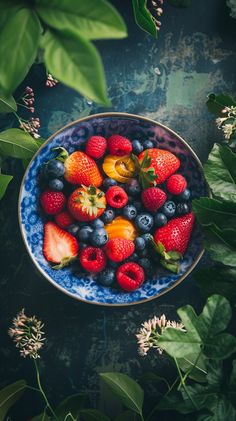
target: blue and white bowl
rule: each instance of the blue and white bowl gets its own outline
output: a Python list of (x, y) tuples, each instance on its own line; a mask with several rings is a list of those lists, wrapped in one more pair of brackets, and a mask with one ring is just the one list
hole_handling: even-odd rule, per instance
[(60, 146), (65, 147), (71, 153), (78, 149), (92, 135), (100, 135), (106, 137), (118, 133), (132, 139), (136, 138), (142, 141), (149, 139), (153, 141), (157, 147), (169, 150), (179, 157), (181, 164), (181, 171), (187, 179), (189, 187), (196, 197), (208, 195), (208, 189), (204, 178), (201, 164), (197, 156), (187, 143), (173, 131), (159, 123), (144, 117), (123, 113), (104, 113), (86, 117), (76, 121), (62, 128), (48, 139), (38, 151), (31, 161), (23, 179), (19, 196), (19, 221), (23, 238), (28, 252), (34, 263), (43, 276), (51, 282), (58, 289), (76, 299), (93, 304), (116, 306), (138, 304), (158, 297), (175, 287), (191, 272), (202, 256), (203, 250), (201, 234), (197, 223), (195, 225), (187, 251), (182, 262), (179, 274), (173, 274), (164, 269), (158, 268), (156, 278), (151, 280), (147, 279), (139, 289), (133, 292), (129, 293), (113, 288), (103, 287), (96, 282), (96, 277), (87, 273), (80, 268), (78, 264), (59, 270), (54, 270), (44, 257), (42, 252), (43, 240), (43, 218), (39, 206), (40, 186), (38, 180), (39, 171), (43, 163), (55, 156), (51, 149)]

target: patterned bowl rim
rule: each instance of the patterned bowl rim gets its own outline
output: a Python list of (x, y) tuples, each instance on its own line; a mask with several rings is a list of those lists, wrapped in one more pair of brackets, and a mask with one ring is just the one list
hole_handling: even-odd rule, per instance
[[(94, 305), (114, 307), (124, 307), (132, 305), (144, 304), (149, 301), (159, 298), (173, 289), (181, 283), (193, 270), (200, 260), (204, 253), (204, 247), (202, 246), (192, 265), (189, 268), (175, 283), (165, 290), (157, 295), (138, 301), (123, 303), (102, 303), (90, 301), (79, 297), (68, 291), (59, 285), (48, 275), (42, 270), (31, 251), (26, 238), (21, 219), (21, 205), (22, 193), (26, 178), (28, 174), (28, 170), (35, 158), (40, 153), (44, 146), (50, 142), (53, 138), (66, 129), (78, 123), (84, 122), (92, 119), (108, 117), (124, 118), (128, 118), (140, 120), (148, 122), (163, 128), (180, 140), (190, 152), (198, 164), (200, 172), (204, 178), (203, 166), (197, 155), (187, 142), (183, 138), (170, 128), (159, 122), (144, 116), (122, 112), (106, 112), (104, 113), (99, 113), (90, 115), (73, 121), (64, 126), (50, 136), (40, 147), (29, 162), (22, 180), (19, 192), (18, 203), (18, 220), (23, 241), (30, 257), (32, 261), (44, 278), (46, 278), (52, 285), (65, 294), (79, 301)], [(208, 194), (210, 197), (210, 192), (208, 189)]]

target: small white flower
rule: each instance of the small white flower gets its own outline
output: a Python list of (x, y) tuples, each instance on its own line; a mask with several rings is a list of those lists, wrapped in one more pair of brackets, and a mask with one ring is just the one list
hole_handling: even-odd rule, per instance
[(233, 128), (234, 128), (233, 124), (224, 124), (222, 128), (224, 135), (225, 139), (230, 139), (230, 138), (233, 133)]

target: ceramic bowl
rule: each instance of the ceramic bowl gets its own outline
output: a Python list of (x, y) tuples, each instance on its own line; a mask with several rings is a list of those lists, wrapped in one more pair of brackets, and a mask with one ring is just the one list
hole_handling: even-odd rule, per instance
[(188, 180), (188, 185), (195, 197), (208, 195), (207, 185), (204, 178), (201, 164), (195, 153), (183, 139), (170, 129), (155, 121), (136, 115), (121, 113), (105, 113), (85, 117), (66, 126), (51, 136), (38, 151), (29, 164), (22, 182), (19, 198), (19, 221), (24, 242), (28, 252), (35, 265), (43, 276), (61, 291), (78, 300), (93, 304), (115, 306), (138, 304), (156, 298), (169, 291), (180, 283), (193, 269), (201, 257), (203, 252), (202, 240), (199, 226), (195, 224), (188, 248), (181, 265), (179, 274), (174, 274), (164, 269), (159, 268), (155, 279), (147, 279), (139, 289), (131, 293), (125, 292), (115, 288), (103, 287), (96, 282), (96, 278), (84, 271), (76, 264), (61, 270), (54, 270), (45, 259), (42, 252), (43, 238), (43, 216), (39, 207), (38, 200), (40, 192), (39, 173), (41, 165), (56, 155), (51, 149), (62, 145), (71, 153), (76, 150), (92, 135), (100, 135), (107, 137), (114, 133), (118, 133), (132, 139), (136, 138), (142, 141), (148, 139), (153, 141), (157, 147), (169, 150), (178, 156), (181, 162), (181, 171)]

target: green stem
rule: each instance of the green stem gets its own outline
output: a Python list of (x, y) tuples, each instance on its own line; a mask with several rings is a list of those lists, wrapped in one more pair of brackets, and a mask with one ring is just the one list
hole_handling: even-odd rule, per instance
[(198, 411), (198, 407), (197, 405), (192, 398), (187, 389), (185, 383), (185, 381), (182, 375), (177, 359), (175, 357), (173, 358), (179, 375), (180, 379), (180, 383), (179, 387), (181, 387), (182, 386), (186, 394), (190, 400), (197, 411)]
[(43, 397), (46, 404), (46, 408), (50, 408), (49, 409), (54, 417), (55, 419), (55, 420), (59, 421), (53, 409), (50, 404), (44, 391), (42, 387), (40, 379), (40, 375), (38, 365), (36, 359), (34, 359), (35, 369), (36, 369), (37, 383), (38, 383), (39, 389)]
[[(168, 383), (168, 390), (163, 397), (164, 398), (170, 393), (178, 381), (179, 379), (179, 377), (177, 377), (174, 382), (173, 382), (171, 386), (169, 386), (169, 383), (166, 381)], [(159, 404), (157, 404), (151, 411), (148, 416), (147, 415), (146, 421), (150, 421), (149, 420), (152, 416), (158, 409)]]

